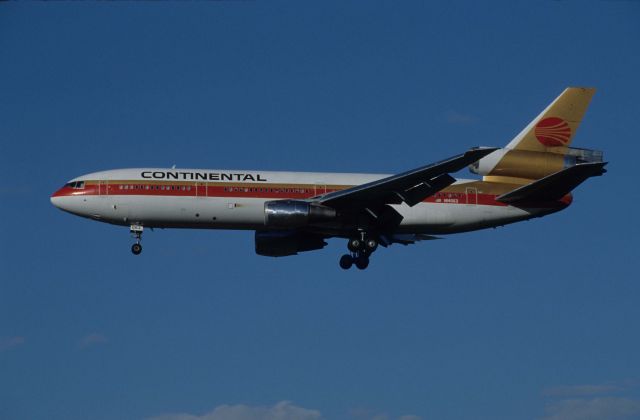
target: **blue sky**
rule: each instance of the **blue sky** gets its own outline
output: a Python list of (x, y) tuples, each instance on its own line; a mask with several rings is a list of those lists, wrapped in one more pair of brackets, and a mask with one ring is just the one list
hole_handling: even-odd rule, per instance
[[(640, 418), (640, 362), (638, 257), (637, 123), (640, 119), (640, 3), (623, 1), (583, 2), (344, 2), (0, 3), (0, 250), (0, 419), (359, 419), (551, 419)], [(280, 259), (255, 256), (251, 232), (157, 230), (145, 234), (143, 256), (131, 256), (128, 230), (73, 217), (50, 206), (49, 195), (67, 180), (84, 173), (120, 167), (161, 166), (331, 171), (398, 172), (460, 153), (473, 145), (504, 145), (567, 86), (593, 86), (599, 89), (573, 144), (604, 150), (610, 172), (578, 188), (573, 206), (560, 214), (499, 229), (452, 236), (445, 240), (380, 250), (366, 272), (340, 270), (336, 262), (347, 244), (337, 240), (318, 252)]]

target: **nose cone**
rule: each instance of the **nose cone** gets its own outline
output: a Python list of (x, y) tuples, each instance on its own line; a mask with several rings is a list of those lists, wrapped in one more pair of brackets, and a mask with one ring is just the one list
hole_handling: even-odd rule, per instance
[(72, 201), (74, 197), (71, 196), (71, 192), (68, 187), (63, 187), (58, 190), (51, 195), (50, 200), (52, 204), (56, 207), (60, 209), (68, 212), (72, 212), (71, 205), (72, 205)]
[(50, 200), (52, 204), (56, 207), (61, 208), (61, 197), (63, 192), (61, 191), (64, 189), (59, 189), (51, 195)]

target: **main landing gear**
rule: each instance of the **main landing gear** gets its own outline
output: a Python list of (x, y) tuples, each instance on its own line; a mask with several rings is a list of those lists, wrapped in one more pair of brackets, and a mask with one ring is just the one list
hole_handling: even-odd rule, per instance
[(136, 240), (136, 241), (137, 242), (132, 245), (131, 250), (134, 255), (139, 255), (142, 251), (141, 239), (143, 231), (143, 226), (139, 225), (131, 225), (130, 228), (130, 232)]
[(369, 264), (369, 256), (378, 248), (378, 243), (376, 239), (369, 237), (363, 232), (361, 232), (361, 236), (350, 238), (348, 242), (348, 248), (351, 254), (346, 254), (341, 257), (339, 261), (340, 268), (347, 270), (354, 264), (358, 269), (363, 270), (367, 268)]

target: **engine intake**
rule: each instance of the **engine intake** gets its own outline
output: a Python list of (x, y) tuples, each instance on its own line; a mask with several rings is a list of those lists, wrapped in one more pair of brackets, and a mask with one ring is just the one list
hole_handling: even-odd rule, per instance
[(292, 228), (303, 227), (310, 224), (330, 221), (336, 218), (336, 210), (332, 208), (318, 204), (294, 200), (278, 200), (276, 201), (267, 201), (264, 206), (265, 212), (265, 226), (273, 227)]

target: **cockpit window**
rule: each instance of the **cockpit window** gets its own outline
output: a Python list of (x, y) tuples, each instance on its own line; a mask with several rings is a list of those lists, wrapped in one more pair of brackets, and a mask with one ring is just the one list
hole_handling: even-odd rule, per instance
[(69, 187), (75, 189), (83, 189), (84, 187), (84, 181), (76, 181), (74, 182), (70, 182), (66, 184), (65, 183), (65, 187)]

